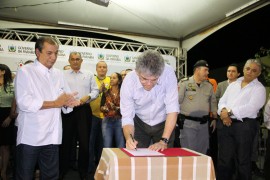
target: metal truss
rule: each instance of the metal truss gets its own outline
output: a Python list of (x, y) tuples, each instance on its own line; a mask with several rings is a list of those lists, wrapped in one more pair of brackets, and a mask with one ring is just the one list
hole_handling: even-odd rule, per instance
[(167, 47), (155, 46), (142, 43), (137, 43), (121, 41), (101, 39), (82, 37), (71, 36), (54, 34), (49, 34), (36, 32), (22, 31), (13, 30), (7, 29), (0, 29), (0, 39), (11, 40), (23, 41), (30, 42), (35, 42), (39, 37), (44, 36), (50, 36), (55, 38), (59, 45), (65, 45), (76, 46), (96, 48), (118, 50), (136, 52), (142, 52), (148, 49), (156, 50), (163, 55), (168, 55), (175, 56), (177, 60), (177, 64), (176, 65), (177, 69), (176, 74), (178, 79), (183, 78), (181, 77), (186, 77), (187, 71), (186, 65), (187, 60), (186, 51), (182, 49), (180, 51), (178, 47)]

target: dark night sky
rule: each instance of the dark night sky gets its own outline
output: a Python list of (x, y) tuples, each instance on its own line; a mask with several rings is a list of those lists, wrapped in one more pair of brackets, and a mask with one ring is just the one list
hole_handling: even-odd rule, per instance
[[(259, 51), (260, 47), (270, 48), (270, 4), (237, 20), (228, 25), (212, 34), (188, 51), (187, 55), (188, 63), (188, 75), (192, 75), (192, 68), (196, 61), (202, 59), (207, 60), (210, 66), (210, 73), (209, 77), (211, 77), (211, 71), (212, 73), (212, 77), (217, 79), (226, 80), (221, 78), (226, 78), (226, 67), (224, 72), (219, 69), (226, 66), (232, 63), (240, 63), (245, 61), (250, 58), (254, 58), (254, 55)], [(214, 71), (222, 72), (224, 76), (219, 77), (219, 74)]]

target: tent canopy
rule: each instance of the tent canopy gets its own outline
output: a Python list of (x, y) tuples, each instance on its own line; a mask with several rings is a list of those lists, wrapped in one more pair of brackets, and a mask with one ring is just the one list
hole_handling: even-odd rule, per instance
[(266, 0), (206, 0), (111, 0), (107, 7), (98, 5), (86, 0), (30, 0), (26, 1), (18, 0), (0, 0), (0, 20), (6, 20), (38, 24), (49, 25), (60, 28), (65, 27), (75, 28), (95, 31), (95, 30), (107, 33), (123, 34), (144, 37), (151, 37), (177, 41), (181, 42), (195, 36), (204, 31), (223, 22), (229, 18), (251, 10), (255, 10), (270, 2)]

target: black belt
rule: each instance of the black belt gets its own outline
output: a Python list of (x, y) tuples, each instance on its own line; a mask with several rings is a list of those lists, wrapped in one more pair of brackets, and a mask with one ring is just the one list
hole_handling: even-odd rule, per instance
[(208, 121), (209, 117), (209, 115), (206, 115), (202, 117), (197, 117), (187, 116), (183, 114), (180, 114), (180, 115), (185, 117), (185, 119), (192, 120), (193, 121), (200, 122), (200, 124), (204, 124)]
[(244, 121), (242, 122), (252, 120), (256, 120), (256, 118), (242, 118), (242, 121), (235, 118), (231, 118), (232, 122), (240, 122)]

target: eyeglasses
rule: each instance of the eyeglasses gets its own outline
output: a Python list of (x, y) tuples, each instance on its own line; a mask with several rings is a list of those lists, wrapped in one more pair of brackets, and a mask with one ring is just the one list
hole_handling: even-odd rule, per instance
[(143, 76), (140, 74), (138, 74), (140, 82), (142, 83), (146, 83), (157, 84), (158, 80), (159, 80), (159, 77), (152, 79), (148, 79)]

